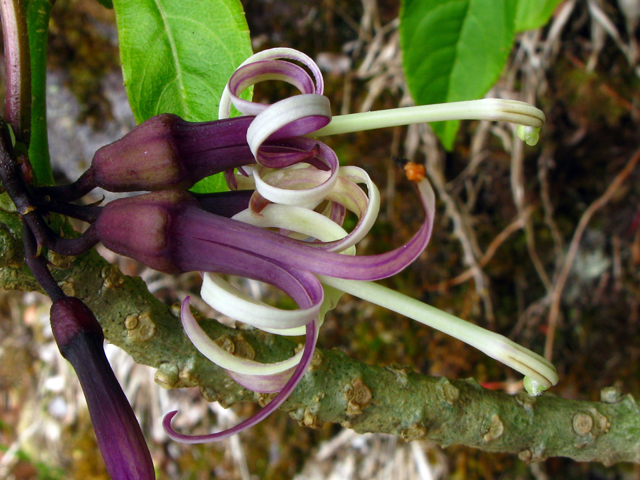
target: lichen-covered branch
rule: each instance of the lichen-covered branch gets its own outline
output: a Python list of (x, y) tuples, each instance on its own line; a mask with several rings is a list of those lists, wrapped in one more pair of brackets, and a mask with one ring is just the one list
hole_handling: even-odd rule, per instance
[[(584, 402), (559, 398), (549, 394), (534, 399), (523, 393), (513, 396), (484, 389), (472, 380), (450, 380), (418, 374), (407, 368), (370, 366), (349, 358), (338, 350), (322, 351), (318, 350), (308, 373), (283, 408), (303, 425), (317, 427), (328, 422), (339, 423), (360, 432), (386, 432), (410, 439), (425, 438), (443, 445), (461, 444), (489, 451), (514, 453), (527, 462), (554, 456), (566, 456), (581, 461), (598, 461), (607, 464), (624, 461), (640, 463), (640, 410), (635, 400), (614, 388), (603, 390), (601, 402)], [(199, 387), (206, 399), (227, 406), (239, 401), (268, 401), (268, 396), (253, 393), (238, 386), (224, 372), (197, 352), (183, 332), (179, 319), (177, 306), (167, 306), (150, 294), (142, 280), (125, 276), (93, 251), (77, 258), (51, 257), (55, 277), (66, 292), (79, 297), (92, 308), (101, 324), (107, 339), (125, 350), (138, 362), (157, 368), (156, 381), (165, 388)], [(4, 289), (33, 290), (39, 289), (22, 261), (19, 221), (0, 198), (0, 272), (0, 284)], [(221, 338), (236, 351), (266, 363), (281, 360), (292, 354), (296, 345), (287, 339), (257, 331), (234, 330), (211, 320), (203, 320), (202, 325), (212, 338)]]

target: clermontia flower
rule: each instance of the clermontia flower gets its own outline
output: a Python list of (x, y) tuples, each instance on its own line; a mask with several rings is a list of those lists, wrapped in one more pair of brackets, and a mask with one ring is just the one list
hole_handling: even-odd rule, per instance
[[(224, 125), (230, 128), (222, 140), (210, 139), (205, 150), (211, 159), (195, 154), (188, 135), (181, 134), (191, 128), (172, 117), (159, 126), (155, 151), (165, 162), (169, 176), (133, 165), (129, 173), (109, 168), (109, 162), (94, 162), (87, 186), (95, 183), (122, 185), (129, 181), (128, 189), (162, 190), (157, 192), (108, 203), (91, 229), (108, 248), (139, 260), (156, 269), (172, 273), (197, 270), (205, 272), (201, 295), (213, 308), (230, 317), (269, 332), (284, 335), (306, 334), (305, 348), (288, 360), (267, 365), (230, 354), (211, 340), (199, 326), (190, 311), (187, 298), (182, 306), (182, 322), (187, 334), (196, 347), (244, 387), (260, 393), (280, 393), (256, 415), (227, 431), (192, 437), (175, 432), (170, 424), (177, 411), (165, 416), (164, 427), (173, 439), (190, 443), (219, 440), (254, 425), (280, 406), (301, 380), (310, 363), (324, 314), (347, 292), (455, 336), (525, 375), (525, 387), (535, 394), (558, 382), (556, 369), (542, 357), (499, 335), (372, 282), (398, 273), (417, 258), (429, 242), (435, 213), (435, 195), (427, 179), (419, 177), (415, 183), (426, 217), (415, 236), (403, 246), (381, 255), (355, 256), (355, 244), (367, 234), (377, 218), (380, 200), (378, 190), (365, 171), (355, 166), (340, 167), (336, 154), (316, 137), (382, 127), (456, 119), (486, 119), (518, 123), (518, 134), (529, 143), (534, 143), (545, 116), (541, 111), (523, 102), (492, 99), (347, 115), (332, 119), (329, 101), (323, 94), (322, 73), (309, 57), (292, 49), (272, 49), (253, 55), (236, 70), (222, 96), (218, 122), (207, 123), (209, 130)], [(223, 171), (231, 188), (250, 189), (251, 197), (234, 192), (217, 197), (231, 199), (213, 213), (182, 189), (190, 185), (201, 175)], [(297, 303), (298, 310), (279, 310), (250, 297), (229, 284), (220, 274), (231, 274), (263, 281), (281, 289)], [(301, 94), (267, 106), (240, 99), (240, 92), (260, 81), (275, 79), (289, 82), (299, 90)], [(341, 227), (347, 211), (355, 213), (359, 222), (349, 234)], [(228, 119), (231, 103), (246, 117)], [(104, 147), (103, 158), (126, 145)], [(186, 163), (199, 165), (194, 171), (184, 167)], [(145, 136), (144, 124), (135, 129)], [(136, 152), (135, 142), (125, 148)], [(289, 60), (300, 62), (308, 71)]]

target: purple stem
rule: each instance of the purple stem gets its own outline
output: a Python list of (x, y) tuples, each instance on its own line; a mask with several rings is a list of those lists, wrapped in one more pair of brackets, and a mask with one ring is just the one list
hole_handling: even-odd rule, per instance
[(23, 221), (23, 236), (25, 251), (25, 260), (27, 265), (38, 282), (49, 296), (54, 302), (65, 297), (65, 295), (55, 279), (53, 277), (47, 266), (46, 260), (43, 256), (38, 254), (38, 246), (35, 238), (29, 227)]

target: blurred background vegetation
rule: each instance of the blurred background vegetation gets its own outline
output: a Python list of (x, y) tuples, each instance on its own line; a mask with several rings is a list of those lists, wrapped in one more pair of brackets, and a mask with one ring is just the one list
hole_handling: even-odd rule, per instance
[[(427, 164), (440, 198), (435, 234), (425, 254), (404, 273), (386, 281), (389, 286), (503, 334), (539, 353), (544, 351), (551, 323), (557, 322), (552, 356), (561, 378), (553, 393), (566, 398), (598, 400), (600, 388), (613, 385), (640, 397), (640, 167), (632, 171), (616, 189), (604, 194), (640, 145), (638, 129), (640, 101), (636, 15), (629, 7), (639, 2), (563, 1), (548, 26), (519, 36), (502, 77), (489, 95), (530, 101), (543, 110), (548, 118), (537, 147), (520, 148), (509, 125), (464, 121), (452, 153), (443, 151), (427, 128), (397, 128), (327, 139), (343, 163), (365, 167), (380, 187), (383, 198), (380, 220), (358, 250), (363, 253), (381, 252), (405, 242), (417, 228), (421, 219), (415, 196), (391, 157), (404, 156)], [(209, 430), (233, 424), (259, 407), (245, 404), (228, 410), (204, 402), (197, 391), (165, 391), (153, 383), (153, 370), (134, 364), (125, 353), (111, 347), (108, 354), (142, 422), (161, 479), (502, 479), (640, 479), (639, 465), (593, 466), (559, 458), (528, 465), (513, 456), (491, 454), (454, 446), (444, 449), (426, 442), (406, 442), (387, 435), (359, 435), (334, 425), (315, 430), (300, 426), (281, 412), (240, 436), (219, 444), (186, 446), (167, 441), (159, 422), (169, 405), (179, 405), (187, 427)], [(0, 292), (0, 479), (107, 479), (80, 391), (69, 365), (59, 356), (48, 326), (48, 299), (38, 294)], [(312, 55), (324, 71), (334, 114), (394, 107), (411, 103), (403, 78), (398, 41), (399, 0), (305, 0), (243, 0), (255, 50), (279, 46), (291, 46)], [(94, 0), (58, 0), (51, 20), (48, 89), (49, 129), (54, 170), (59, 182), (75, 179), (88, 165), (95, 149), (122, 136), (135, 125), (122, 88), (114, 14)], [(473, 377), (486, 387), (514, 392), (522, 388), (517, 375), (457, 340), (355, 299), (347, 299), (328, 317), (318, 340), (322, 348), (339, 348), (358, 360), (379, 365), (402, 364), (423, 373), (459, 378)], [(171, 304), (199, 290), (199, 276), (166, 277), (101, 249), (129, 275), (141, 275), (158, 297)], [(269, 85), (256, 91), (257, 98), (278, 98), (287, 94), (279, 84)], [(561, 299), (558, 314), (550, 313), (554, 295)], [(587, 227), (577, 237), (576, 230), (582, 218)]]

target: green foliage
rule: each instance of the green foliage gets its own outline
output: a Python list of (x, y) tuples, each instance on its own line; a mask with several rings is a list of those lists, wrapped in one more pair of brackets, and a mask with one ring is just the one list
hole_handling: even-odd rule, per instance
[[(429, 104), (459, 101), (481, 98), (495, 82), (502, 71), (514, 39), (514, 27), (515, 5), (513, 0), (404, 0), (401, 12), (400, 37), (403, 53), (403, 66), (409, 88), (417, 104)], [(433, 128), (447, 149), (452, 149), (459, 122), (433, 123)]]
[[(517, 32), (538, 27), (545, 24), (560, 0), (403, 0), (401, 13), (400, 37), (403, 54), (403, 66), (409, 89), (417, 104), (429, 104), (470, 100), (482, 98), (500, 76)], [(433, 123), (432, 127), (446, 148), (451, 151), (459, 125), (459, 121)]]
[(546, 24), (553, 13), (562, 0), (519, 0), (515, 20), (515, 32), (521, 32), (538, 28)]
[[(217, 119), (220, 96), (227, 81), (237, 66), (252, 54), (249, 32), (240, 0), (192, 0), (181, 2), (166, 0), (114, 0), (116, 14), (123, 74), (128, 97), (137, 122), (141, 122), (159, 113), (174, 113), (189, 121), (205, 121)], [(196, 191), (218, 191), (225, 188), (223, 179), (216, 177), (201, 181)]]
[(47, 184), (53, 184), (53, 177), (50, 163), (48, 143), (46, 113), (46, 58), (48, 34), (48, 25), (52, 8), (51, 0), (29, 0), (26, 5), (31, 71), (32, 106), (31, 123), (31, 138), (29, 146), (29, 159), (34, 171), (36, 183), (40, 185)]
[(169, 0), (116, 0), (114, 4), (118, 27), (123, 75), (130, 103), (137, 121), (141, 122), (160, 113), (174, 113), (189, 121), (203, 121), (216, 119), (220, 97), (227, 80), (236, 67), (252, 53), (248, 29), (241, 4), (238, 0), (191, 0), (187, 2), (176, 2)]

